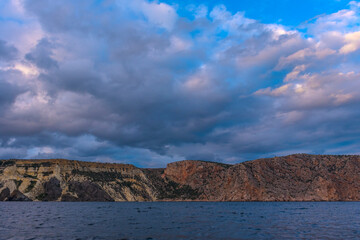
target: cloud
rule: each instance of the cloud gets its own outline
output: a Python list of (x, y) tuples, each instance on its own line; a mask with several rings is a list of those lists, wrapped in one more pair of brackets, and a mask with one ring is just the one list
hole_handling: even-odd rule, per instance
[(340, 49), (340, 53), (345, 54), (347, 54), (355, 51), (359, 49), (360, 47), (360, 32), (353, 32), (345, 35), (345, 40), (346, 44)]
[(18, 53), (18, 50), (13, 46), (8, 44), (4, 41), (0, 39), (0, 61), (7, 61), (15, 59)]
[(52, 58), (52, 49), (53, 47), (51, 43), (45, 38), (44, 38), (39, 41), (37, 45), (32, 51), (25, 55), (25, 59), (34, 64), (39, 68), (44, 69), (48, 69), (53, 68), (58, 66), (57, 62)]
[(138, 1), (139, 3), (139, 8), (146, 17), (150, 22), (156, 25), (158, 25), (168, 30), (172, 29), (177, 19), (177, 15), (173, 7), (172, 7), (167, 4), (163, 3), (149, 2), (151, 3), (144, 1)]
[[(187, 8), (187, 13), (177, 12), (177, 7), (158, 1), (73, 1), (26, 0), (10, 2), (8, 15), (20, 22), (0, 22), (0, 33), (12, 29), (0, 42), (0, 157), (16, 157), (29, 158), (60, 157), (85, 160), (132, 162), (141, 166), (163, 166), (168, 162), (187, 158), (234, 162), (289, 152), (332, 153), (352, 150), (360, 140), (357, 136), (360, 130), (356, 120), (360, 117), (358, 106), (360, 96), (355, 89), (359, 89), (358, 55), (358, 26), (359, 14), (357, 2), (352, 2), (347, 9), (318, 17), (297, 29), (278, 24), (266, 24), (246, 17), (244, 12), (231, 12), (223, 5), (213, 7), (193, 5)], [(349, 141), (349, 148), (343, 147)]]

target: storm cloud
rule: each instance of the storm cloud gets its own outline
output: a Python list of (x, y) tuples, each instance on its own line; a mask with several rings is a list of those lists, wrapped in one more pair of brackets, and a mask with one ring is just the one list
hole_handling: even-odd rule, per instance
[(6, 0), (2, 9), (19, 21), (0, 21), (0, 32), (9, 31), (0, 42), (0, 158), (36, 158), (53, 157), (100, 161), (128, 162), (141, 166), (162, 166), (171, 161), (185, 159), (213, 160), (232, 163), (262, 157), (301, 152), (312, 153), (358, 153), (360, 126), (357, 120), (360, 116), (360, 76), (359, 70), (360, 28), (360, 4), (352, 1), (347, 8), (335, 13), (317, 17), (297, 28), (276, 24), (266, 24), (247, 18), (243, 12), (231, 13), (223, 4), (210, 9), (203, 5), (187, 7), (186, 16), (175, 7), (162, 2), (109, 0), (95, 1)]

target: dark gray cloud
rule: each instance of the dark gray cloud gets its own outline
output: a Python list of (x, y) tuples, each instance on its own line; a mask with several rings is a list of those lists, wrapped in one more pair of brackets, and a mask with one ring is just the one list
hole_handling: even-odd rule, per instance
[(18, 52), (17, 48), (12, 45), (10, 45), (5, 41), (0, 39), (0, 61), (8, 61), (13, 60), (17, 57), (18, 53)]
[(12, 107), (12, 105), (16, 99), (17, 96), (22, 93), (26, 91), (26, 88), (24, 87), (19, 86), (14, 83), (18, 79), (24, 78), (23, 77), (23, 76), (19, 71), (15, 70), (0, 70), (0, 114), (3, 114)]
[(43, 37), (38, 43), (34, 49), (29, 53), (25, 55), (25, 59), (34, 64), (39, 68), (47, 70), (58, 67), (58, 65), (56, 61), (52, 58), (52, 50), (55, 46), (47, 39)]
[[(14, 86), (6, 82), (1, 80), (2, 78), (6, 77), (7, 74), (1, 73), (0, 71), (0, 105), (3, 109), (6, 105), (10, 105), (15, 99), (15, 98), (20, 91)], [(1, 109), (0, 111), (1, 113)]]
[[(25, 1), (24, 4), (25, 16), (41, 26), (41, 34), (35, 36), (30, 47), (8, 59), (0, 72), (0, 144), (0, 157), (62, 157), (89, 160), (130, 162), (145, 166), (162, 166), (167, 162), (186, 158), (234, 162), (260, 157), (299, 152), (322, 153), (356, 153), (359, 128), (357, 121), (360, 113), (356, 106), (359, 101), (359, 75), (356, 70), (359, 45), (356, 35), (359, 30), (345, 24), (342, 32), (320, 31), (320, 26), (327, 26), (326, 22), (352, 14), (358, 19), (357, 13), (337, 14), (326, 16), (308, 25), (310, 37), (277, 24), (262, 24), (239, 13), (232, 14), (223, 6), (217, 6), (208, 13), (191, 8), (196, 17), (191, 19), (177, 15), (173, 7), (162, 3), (139, 0), (133, 1), (63, 1), (59, 3), (46, 0)], [(0, 55), (3, 48), (10, 53), (11, 45), (0, 41)], [(335, 45), (332, 35), (336, 35), (338, 40)]]

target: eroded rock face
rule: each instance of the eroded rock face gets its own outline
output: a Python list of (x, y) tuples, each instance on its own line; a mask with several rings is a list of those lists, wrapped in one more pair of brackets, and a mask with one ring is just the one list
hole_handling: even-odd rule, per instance
[(182, 161), (168, 164), (164, 172), (164, 177), (181, 184), (190, 186), (193, 189), (198, 192), (197, 200), (215, 200), (210, 196), (221, 196), (223, 193), (223, 187), (213, 187), (224, 181), (225, 177), (226, 170), (232, 166), (230, 165), (217, 163), (213, 162), (197, 161), (185, 160), (187, 161)]
[(290, 156), (256, 160), (232, 165), (200, 161), (184, 161), (168, 164), (167, 169), (140, 169), (131, 165), (121, 164), (105, 164), (53, 159), (55, 160), (22, 160), (0, 161), (0, 201), (24, 201), (28, 200), (41, 201), (154, 201), (158, 200), (175, 201), (183, 200), (222, 201), (360, 201), (360, 156), (332, 156), (297, 154)]
[(168, 164), (164, 172), (165, 176), (171, 179), (176, 182), (183, 184), (187, 184), (193, 187), (201, 185), (205, 185), (209, 182), (220, 180), (223, 178), (224, 169), (225, 170), (232, 166), (230, 165), (212, 162), (198, 161), (185, 160), (185, 161), (176, 162)]
[(4, 188), (0, 193), (0, 201), (31, 201), (31, 199), (30, 199), (20, 192), (21, 191), (15, 190), (10, 194), (10, 189), (8, 188)]
[(29, 199), (35, 201), (151, 201), (156, 199), (151, 184), (142, 171), (142, 170), (128, 164), (108, 164), (88, 162), (73, 161), (61, 159), (45, 159), (41, 160), (0, 160), (0, 200), (25, 200)]
[(10, 192), (9, 188), (7, 188), (3, 189), (0, 193), (0, 201), (6, 201), (10, 196)]
[(42, 199), (40, 200), (47, 201), (55, 201), (61, 196), (62, 192), (61, 185), (60, 187), (60, 182), (57, 178), (53, 177), (48, 181), (43, 184), (44, 190), (44, 195)]
[(69, 196), (64, 197), (67, 201), (72, 200), (70, 201), (114, 201), (109, 194), (100, 187), (97, 185), (88, 181), (82, 182), (71, 181), (70, 183), (69, 181), (69, 191), (74, 193), (77, 195), (77, 199), (76, 197), (71, 200), (71, 198), (69, 200)]
[(14, 190), (7, 199), (6, 201), (31, 201), (31, 199), (30, 199), (22, 193), (20, 191), (16, 190)]
[(316, 155), (298, 154), (284, 157), (280, 157), (265, 159), (261, 159), (242, 163), (232, 166), (209, 166), (209, 163), (186, 161), (173, 164), (169, 164), (165, 171), (165, 175), (170, 178), (183, 184), (187, 184), (201, 192), (200, 200), (223, 201), (351, 201), (360, 200), (360, 156), (328, 156)]
[(164, 169), (144, 169), (143, 171), (151, 183), (151, 187), (155, 197), (156, 197), (156, 200), (164, 200), (168, 201), (175, 200), (195, 200), (199, 199), (200, 193), (199, 191), (186, 184), (182, 184), (181, 182), (177, 182), (165, 176)]

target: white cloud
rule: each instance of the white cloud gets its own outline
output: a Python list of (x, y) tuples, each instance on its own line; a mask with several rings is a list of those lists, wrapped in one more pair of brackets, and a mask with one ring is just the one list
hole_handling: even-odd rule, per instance
[(284, 80), (286, 82), (293, 80), (296, 80), (299, 76), (299, 74), (306, 70), (306, 65), (302, 64), (304, 65), (299, 65), (294, 68), (291, 72), (287, 74)]
[(352, 52), (357, 51), (360, 47), (360, 31), (356, 32), (354, 32), (346, 34), (345, 36), (345, 40), (344, 40), (346, 44), (340, 49), (340, 53), (343, 54), (348, 54)]
[(255, 92), (255, 95), (264, 95), (273, 96), (275, 97), (283, 95), (288, 91), (291, 86), (291, 84), (287, 84), (280, 87), (273, 89), (269, 87), (265, 89), (261, 89)]
[(150, 3), (146, 1), (142, 1), (139, 5), (140, 8), (143, 13), (148, 19), (151, 23), (158, 25), (168, 30), (172, 30), (173, 27), (177, 19), (177, 15), (175, 9), (169, 5), (164, 3), (150, 2)]
[[(229, 33), (237, 35), (245, 34), (245, 31), (242, 31), (241, 28), (244, 27), (248, 26), (249, 24), (256, 23), (256, 21), (245, 17), (243, 12), (238, 12), (234, 14), (234, 15), (229, 12), (224, 5), (218, 5), (213, 8), (209, 15), (212, 20), (215, 21), (219, 22), (222, 29), (229, 32)], [(252, 29), (256, 31), (258, 29)]]

